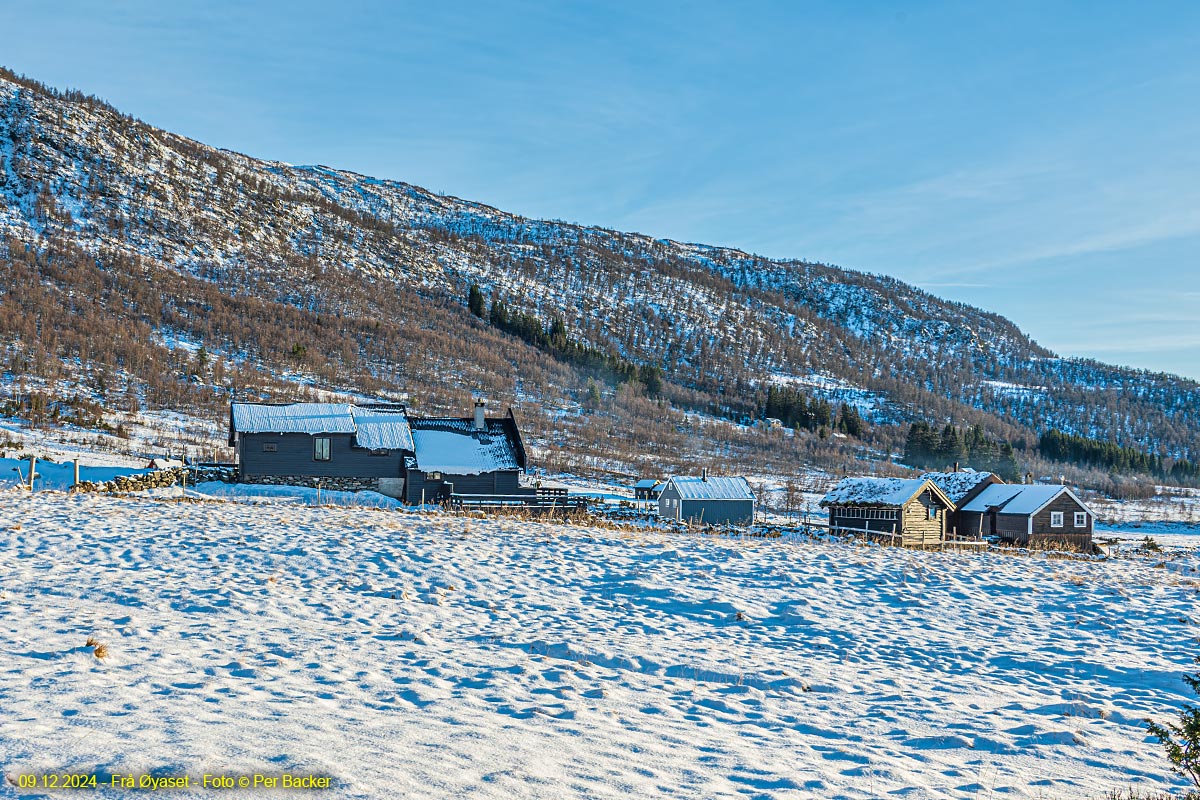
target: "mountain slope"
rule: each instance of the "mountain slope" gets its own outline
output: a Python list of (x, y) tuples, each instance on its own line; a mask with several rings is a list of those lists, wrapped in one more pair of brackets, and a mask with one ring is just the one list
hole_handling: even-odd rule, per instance
[[(222, 380), (201, 364), (200, 384), (237, 385), (280, 397), (284, 378), (369, 392), (404, 391), (433, 406), (455, 406), (471, 388), (527, 405), (540, 442), (550, 449), (563, 425), (595, 427), (586, 438), (595, 445), (624, 413), (673, 414), (667, 406), (606, 389), (611, 420), (601, 424), (578, 415), (592, 371), (568, 364), (473, 317), (465, 308), (469, 285), (545, 322), (561, 317), (573, 342), (625, 361), (663, 368), (669, 404), (735, 418), (760, 414), (766, 386), (773, 380), (794, 383), (829, 398), (860, 400), (875, 424), (868, 445), (885, 451), (897, 447), (904, 422), (919, 419), (981, 425), (993, 435), (1026, 444), (1051, 427), (1185, 458), (1200, 454), (1200, 386), (1180, 378), (1055, 357), (1001, 316), (940, 299), (893, 279), (813, 263), (769, 260), (743, 252), (559, 222), (532, 220), (413, 186), (322, 167), (296, 167), (222, 151), (143, 124), (90, 97), (59, 92), (4, 72), (0, 77), (0, 230), (7, 242), (9, 278), (0, 289), (8, 310), (6, 362), (10, 374), (40, 374), (26, 365), (34, 351), (90, 380), (98, 355), (45, 347), (34, 321), (64, 295), (84, 301), (89, 313), (65, 316), (55, 331), (82, 339), (79, 320), (137, 328), (126, 347), (151, 346), (144, 359), (159, 366), (156, 384), (175, 376), (194, 384), (195, 363), (166, 366), (169, 342), (184, 341), (215, 356)], [(118, 360), (102, 367), (145, 402), (146, 370)], [(870, 455), (852, 442), (804, 442), (800, 454)], [(678, 442), (665, 430), (650, 435), (663, 450), (684, 458), (696, 446), (694, 431)], [(192, 402), (214, 410), (223, 400), (190, 387), (159, 402)], [(725, 460), (779, 447), (733, 431), (740, 444)], [(40, 306), (13, 296), (18, 279), (46, 295)], [(123, 299), (150, 288), (140, 304)]]

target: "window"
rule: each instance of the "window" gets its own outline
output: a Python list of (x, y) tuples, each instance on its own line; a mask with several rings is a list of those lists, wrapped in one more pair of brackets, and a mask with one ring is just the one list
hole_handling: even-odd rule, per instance
[(937, 519), (938, 512), (938, 508), (935, 506), (930, 506), (928, 515), (930, 520)]
[(314, 437), (314, 460), (319, 461), (331, 461), (331, 440), (327, 437)]
[(390, 451), (386, 449), (373, 449), (369, 451), (369, 456), (384, 457), (388, 456), (390, 453)]
[(264, 443), (262, 449), (264, 453), (277, 453), (277, 443)]
[(1087, 512), (1075, 512), (1074, 517), (1074, 527), (1079, 528), (1087, 528)]
[(1051, 527), (1060, 528), (1064, 527), (1064, 512), (1051, 512)]
[(426, 481), (442, 481), (442, 472), (430, 472), (426, 474)]

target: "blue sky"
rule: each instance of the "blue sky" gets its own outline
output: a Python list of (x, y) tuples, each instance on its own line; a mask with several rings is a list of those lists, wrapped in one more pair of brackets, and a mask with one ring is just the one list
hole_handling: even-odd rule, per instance
[(408, 182), (537, 217), (562, 219), (895, 275), (938, 294), (1004, 314), (1056, 352), (1200, 377), (1200, 3), (704, 3), (427, 3), (63, 2), (14, 4), (3, 12), (8, 30), (0, 63), (45, 82), (95, 93), (141, 119), (214, 145), (294, 163), (321, 163)]

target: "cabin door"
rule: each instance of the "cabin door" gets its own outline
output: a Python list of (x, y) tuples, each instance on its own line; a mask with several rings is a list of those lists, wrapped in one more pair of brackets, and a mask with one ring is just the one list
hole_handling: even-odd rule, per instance
[(989, 525), (988, 526), (990, 535), (995, 536), (997, 533), (997, 515), (994, 510), (988, 512)]

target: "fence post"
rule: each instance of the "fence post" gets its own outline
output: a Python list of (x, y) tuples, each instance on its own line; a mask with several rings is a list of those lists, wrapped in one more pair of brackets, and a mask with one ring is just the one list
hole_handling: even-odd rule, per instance
[(31, 455), (30, 458), (29, 487), (30, 492), (32, 493), (34, 489), (34, 484), (36, 469), (36, 456)]
[(75, 458), (73, 462), (73, 478), (72, 489), (76, 488), (80, 482), (80, 468), (79, 459)]

